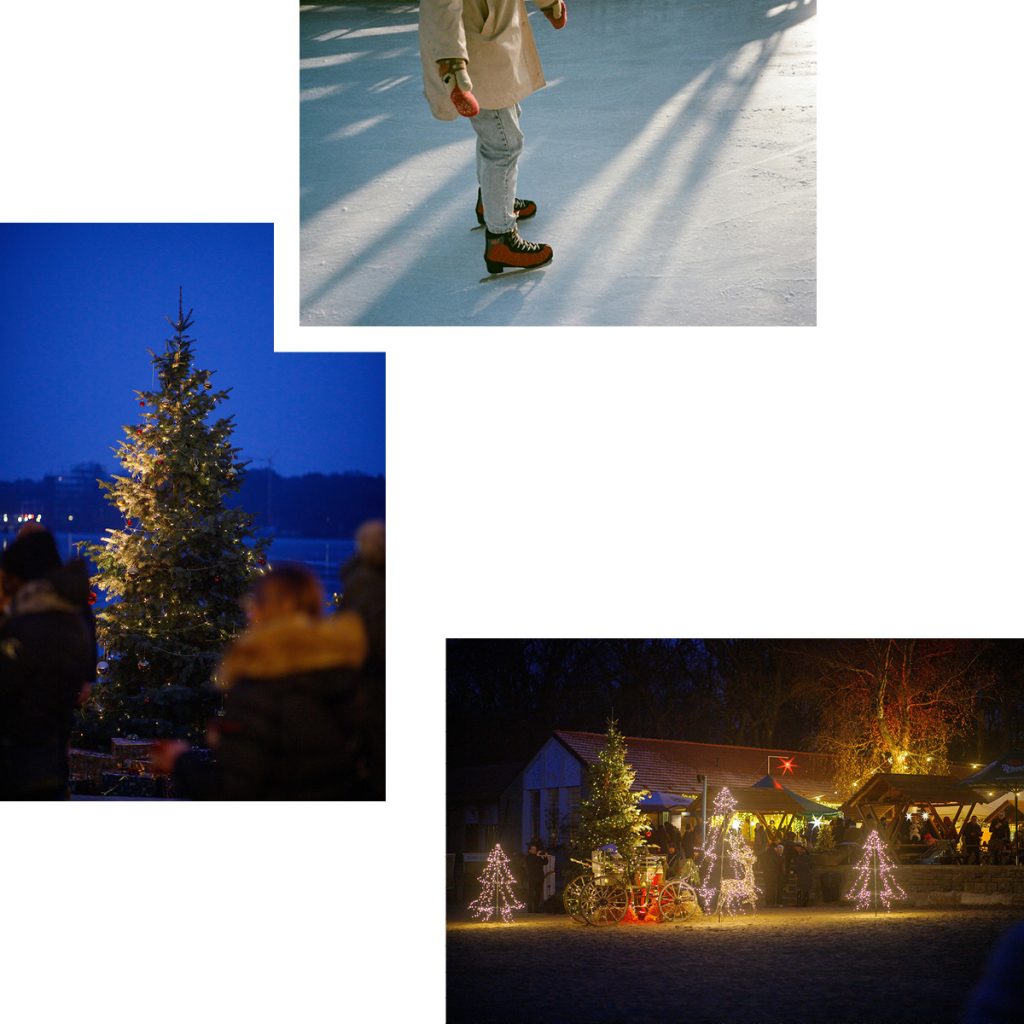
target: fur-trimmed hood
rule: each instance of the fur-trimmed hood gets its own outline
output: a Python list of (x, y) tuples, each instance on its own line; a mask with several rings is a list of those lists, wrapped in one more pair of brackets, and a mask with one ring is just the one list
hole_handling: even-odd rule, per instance
[(52, 612), (78, 614), (81, 610), (59, 593), (49, 580), (37, 579), (25, 583), (14, 596), (11, 607), (11, 617)]
[(348, 613), (342, 613), (325, 619), (313, 620), (303, 613), (251, 627), (226, 653), (217, 676), (218, 685), (223, 689), (229, 689), (240, 679), (270, 679), (337, 668), (361, 668), (366, 658), (368, 645), (365, 629), (359, 616)]

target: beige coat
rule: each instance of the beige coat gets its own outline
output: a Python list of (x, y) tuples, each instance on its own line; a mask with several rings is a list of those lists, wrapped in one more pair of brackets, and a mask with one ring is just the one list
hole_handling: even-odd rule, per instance
[[(523, 0), (421, 0), (419, 33), (424, 79), (424, 93), (435, 117), (444, 120), (454, 120), (459, 116), (450, 100), (451, 87), (444, 84), (438, 72), (437, 61), (446, 58), (466, 58), (475, 96), (483, 109), (499, 109), (512, 106), (545, 85), (539, 57)], [(551, 0), (534, 0), (537, 7), (550, 6)]]

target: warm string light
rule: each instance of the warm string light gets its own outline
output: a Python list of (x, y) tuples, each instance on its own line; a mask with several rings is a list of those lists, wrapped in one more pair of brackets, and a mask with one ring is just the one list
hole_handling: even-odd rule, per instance
[(509, 862), (499, 843), (489, 855), (486, 867), (480, 878), (482, 889), (480, 896), (470, 904), (468, 909), (474, 912), (474, 916), (488, 922), (494, 914), (500, 913), (504, 924), (512, 923), (512, 912), (523, 908), (523, 904), (516, 899), (513, 888), (515, 881), (509, 869)]
[[(703, 879), (699, 887), (703, 906), (707, 912), (734, 914), (745, 904), (755, 909), (759, 891), (754, 882), (754, 854), (740, 831), (729, 829), (729, 821), (735, 812), (736, 802), (727, 787), (723, 787), (713, 802), (713, 815), (720, 821), (709, 830), (703, 848), (703, 858), (701, 868)], [(735, 878), (721, 878), (720, 889), (716, 881), (722, 873), (719, 861), (722, 857), (732, 868)]]
[(737, 878), (722, 878), (719, 900), (719, 913), (733, 914), (740, 910), (745, 903), (756, 912), (757, 898), (760, 892), (755, 883), (754, 873), (755, 855), (740, 833), (730, 831), (726, 842), (728, 859), (735, 870), (743, 873)]
[(894, 873), (896, 865), (889, 855), (877, 831), (873, 830), (865, 842), (863, 855), (856, 867), (857, 878), (853, 888), (846, 897), (855, 901), (858, 909), (867, 909), (874, 905), (877, 913), (877, 900), (880, 900), (888, 912), (893, 901), (906, 898), (906, 893), (895, 880)]

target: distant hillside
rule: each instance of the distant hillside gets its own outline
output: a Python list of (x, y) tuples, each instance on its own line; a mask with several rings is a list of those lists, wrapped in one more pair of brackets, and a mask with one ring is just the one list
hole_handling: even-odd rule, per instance
[[(240, 491), (229, 503), (243, 506), (256, 517), (256, 528), (286, 535), (313, 537), (351, 537), (358, 525), (369, 518), (385, 518), (385, 477), (353, 472), (334, 474), (314, 473), (296, 477), (284, 477), (269, 469), (253, 469), (248, 472)], [(75, 466), (69, 474), (47, 476), (40, 480), (0, 481), (0, 521), (5, 514), (7, 530), (15, 530), (19, 515), (41, 515), (44, 523), (56, 531), (68, 530), (70, 515), (73, 532), (95, 533), (120, 525), (121, 519), (105, 500), (96, 480), (109, 478), (108, 472), (99, 463)]]

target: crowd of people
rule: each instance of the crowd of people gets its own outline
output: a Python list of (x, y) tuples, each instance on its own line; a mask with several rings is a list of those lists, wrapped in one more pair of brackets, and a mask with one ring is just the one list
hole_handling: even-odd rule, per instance
[[(802, 908), (811, 904), (816, 883), (824, 873), (816, 868), (814, 854), (826, 849), (837, 851), (837, 861), (854, 862), (869, 832), (878, 827), (886, 834), (892, 823), (892, 817), (858, 822), (838, 817), (820, 825), (808, 824), (802, 834), (790, 829), (770, 834), (761, 823), (743, 836), (755, 855), (757, 884), (767, 907), (794, 905)], [(904, 824), (897, 828), (893, 844), (922, 844), (946, 856), (933, 862), (989, 864), (1013, 863), (1013, 853), (1009, 824), (1004, 814), (998, 813), (990, 821), (987, 843), (983, 844), (983, 829), (975, 814), (967, 821), (959, 838), (951, 818), (930, 817), (922, 811), (904, 816)], [(688, 816), (679, 828), (669, 821), (653, 826), (646, 838), (648, 853), (662, 858), (664, 880), (684, 879), (699, 889), (711, 864), (703, 852), (701, 823), (698, 817)], [(559, 892), (578, 869), (560, 856), (561, 846), (550, 854), (535, 837), (516, 859), (517, 878), (522, 882), (529, 912), (538, 912), (553, 895), (555, 877), (559, 878)], [(722, 870), (724, 879), (735, 877), (735, 870), (729, 863), (715, 863), (713, 870)], [(828, 878), (820, 881), (823, 897)], [(831, 898), (836, 901), (841, 897), (837, 888)], [(548, 909), (557, 909), (556, 903), (548, 903)], [(834, 875), (834, 867), (823, 870)]]
[[(336, 613), (327, 615), (325, 594), (315, 574), (302, 565), (280, 565), (259, 578), (245, 603), (249, 626), (224, 653), (217, 679), (223, 690), (223, 712), (209, 722), (206, 749), (197, 752), (181, 741), (156, 740), (150, 754), (152, 772), (172, 777), (174, 796), (193, 799), (384, 799), (385, 535), (383, 522), (370, 522), (359, 528), (354, 556), (341, 570), (343, 591)], [(76, 709), (88, 700), (97, 676), (96, 628), (91, 609), (88, 570), (81, 560), (62, 561), (52, 534), (38, 524), (28, 524), (3, 553), (0, 576), (0, 799), (66, 799), (70, 795), (68, 751)]]
[[(974, 864), (1000, 865), (1013, 863), (1015, 856), (1009, 821), (1001, 811), (997, 811), (987, 823), (988, 834), (976, 815), (971, 815), (958, 834), (957, 827), (949, 816), (940, 817), (923, 810), (914, 810), (904, 814), (893, 832), (891, 815), (883, 816), (878, 823), (884, 836), (893, 835), (892, 844), (911, 848), (920, 846), (921, 850), (914, 852), (912, 860), (919, 863)], [(874, 823), (870, 816), (864, 828), (858, 829), (854, 822), (845, 822), (845, 841), (857, 843)]]

